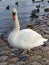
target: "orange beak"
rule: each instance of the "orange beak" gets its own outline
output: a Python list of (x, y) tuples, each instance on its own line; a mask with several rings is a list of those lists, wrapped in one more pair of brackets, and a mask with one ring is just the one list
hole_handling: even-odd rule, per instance
[(16, 20), (16, 13), (13, 13), (13, 20)]

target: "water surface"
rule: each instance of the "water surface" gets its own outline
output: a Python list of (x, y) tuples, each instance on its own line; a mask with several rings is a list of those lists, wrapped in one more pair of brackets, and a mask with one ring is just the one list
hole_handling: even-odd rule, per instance
[[(21, 28), (25, 26), (27, 24), (31, 22), (31, 17), (30, 17), (32, 12), (36, 5), (41, 4), (43, 3), (33, 3), (32, 0), (26, 0), (28, 1), (24, 0), (19, 1), (19, 5), (17, 5), (19, 6), (15, 5), (15, 1), (17, 0), (3, 0), (1, 1), (0, 2), (0, 33), (4, 32), (5, 31), (6, 31), (14, 26), (13, 24), (12, 15), (12, 9), (15, 7), (17, 9), (19, 21), (21, 26)], [(10, 9), (8, 10), (6, 10), (6, 6), (9, 5), (10, 5)], [(44, 13), (41, 9), (42, 15)], [(48, 5), (48, 4), (47, 3), (47, 5)], [(44, 8), (44, 7), (43, 6), (43, 8)]]

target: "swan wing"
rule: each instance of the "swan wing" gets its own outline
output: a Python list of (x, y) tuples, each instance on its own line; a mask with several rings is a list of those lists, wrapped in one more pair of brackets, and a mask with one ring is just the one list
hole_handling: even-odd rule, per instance
[(42, 36), (36, 32), (32, 30), (28, 29), (24, 29), (26, 30), (21, 30), (17, 38), (27, 42), (35, 42), (41, 38), (42, 38)]
[[(36, 32), (32, 30), (28, 29), (24, 29), (26, 30), (21, 30), (17, 38), (18, 47), (19, 46), (23, 48), (32, 48), (37, 46), (42, 45), (44, 40), (43, 41), (44, 37), (43, 39), (42, 36)], [(42, 43), (41, 44), (41, 42), (42, 42)]]

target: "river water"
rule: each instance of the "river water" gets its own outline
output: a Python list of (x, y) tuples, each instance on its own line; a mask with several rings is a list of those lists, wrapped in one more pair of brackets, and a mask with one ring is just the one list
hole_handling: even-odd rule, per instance
[[(1, 1), (0, 2), (0, 33), (4, 33), (3, 32), (8, 30), (9, 29), (13, 27), (12, 13), (12, 9), (15, 7), (16, 8), (18, 13), (18, 17), (20, 22), (21, 27), (22, 27), (31, 22), (30, 18), (31, 20), (31, 17), (30, 17), (33, 10), (37, 4), (43, 4), (41, 3), (33, 3), (32, 0), (20, 0), (18, 5), (19, 6), (15, 5), (15, 1), (17, 0), (3, 0)], [(6, 10), (6, 6), (9, 5), (10, 7), (10, 9), (8, 10)], [(42, 14), (44, 13), (43, 11)], [(47, 5), (48, 5), (48, 4), (47, 3)], [(43, 8), (44, 8), (44, 7), (43, 6)], [(42, 10), (41, 9), (41, 11), (42, 11)]]

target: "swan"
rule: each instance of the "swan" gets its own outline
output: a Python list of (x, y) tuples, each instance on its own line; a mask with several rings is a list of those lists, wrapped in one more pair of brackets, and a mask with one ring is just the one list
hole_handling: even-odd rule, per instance
[(47, 39), (43, 38), (40, 34), (36, 32), (31, 29), (24, 29), (20, 30), (20, 27), (18, 19), (17, 12), (16, 8), (13, 8), (13, 12), (12, 10), (13, 15), (14, 27), (12, 31), (10, 33), (8, 37), (8, 41), (10, 45), (10, 46), (15, 47), (21, 48), (24, 49), (28, 49), (28, 50), (33, 48), (44, 44), (44, 41), (47, 41)]

